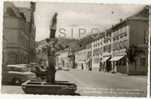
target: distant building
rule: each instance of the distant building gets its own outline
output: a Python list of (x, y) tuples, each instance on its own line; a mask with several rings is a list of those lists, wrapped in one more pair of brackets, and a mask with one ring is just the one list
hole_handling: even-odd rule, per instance
[(68, 68), (74, 68), (75, 63), (74, 65), (75, 59), (74, 61), (74, 56), (71, 51), (71, 48), (66, 48), (66, 49), (58, 51), (56, 54), (56, 66), (62, 67), (65, 68), (63, 67)]
[(99, 36), (101, 37), (95, 41), (94, 41), (91, 43), (92, 47), (92, 70), (95, 69), (97, 69), (105, 71), (109, 71), (108, 69), (112, 68), (109, 66), (111, 64), (109, 60), (111, 57), (111, 32), (110, 30), (106, 30), (108, 31), (101, 33), (102, 35), (103, 36)]
[(99, 65), (102, 54), (101, 56), (102, 52), (101, 52), (103, 47), (99, 46), (101, 45), (102, 41), (98, 39), (99, 40), (94, 41), (91, 43), (92, 51), (92, 70), (97, 69), (99, 69)]
[(10, 64), (22, 64), (29, 63), (34, 61), (35, 53), (35, 29), (34, 19), (35, 3), (31, 3), (31, 8), (21, 8), (15, 7), (15, 5), (13, 3), (9, 2), (4, 2), (4, 6), (3, 27), (3, 65)]
[(88, 69), (87, 64), (87, 59), (88, 49), (82, 49), (75, 52), (75, 62), (77, 65), (78, 70), (79, 69), (84, 69), (82, 70), (87, 69)]
[(92, 69), (92, 48), (91, 43), (87, 44), (86, 47), (87, 51), (86, 56), (86, 62), (87, 68), (90, 72)]
[(107, 71), (107, 72), (111, 71), (111, 62), (108, 60), (111, 59), (111, 30), (110, 29), (106, 31), (105, 34), (103, 41), (103, 49), (101, 63), (103, 64), (99, 64), (103, 66), (102, 67), (103, 71)]

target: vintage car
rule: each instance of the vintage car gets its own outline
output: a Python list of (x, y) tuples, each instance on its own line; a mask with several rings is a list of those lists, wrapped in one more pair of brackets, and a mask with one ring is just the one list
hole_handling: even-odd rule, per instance
[(5, 82), (17, 85), (21, 85), (21, 83), (26, 81), (29, 80), (36, 80), (36, 76), (34, 72), (33, 74), (28, 67), (24, 64), (20, 64), (16, 65), (7, 65), (6, 68), (4, 76), (3, 74), (3, 79)]

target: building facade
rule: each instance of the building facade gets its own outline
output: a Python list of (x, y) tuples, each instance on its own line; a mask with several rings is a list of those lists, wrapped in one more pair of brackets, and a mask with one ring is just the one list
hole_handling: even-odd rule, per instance
[(96, 69), (100, 71), (110, 71), (111, 69), (111, 65), (110, 67), (111, 62), (109, 60), (111, 57), (111, 31), (109, 30), (104, 31), (106, 32), (101, 33), (101, 37), (100, 35), (99, 39), (96, 40), (91, 43), (92, 47), (92, 69)]
[(75, 52), (75, 62), (77, 66), (78, 69), (80, 69), (84, 70), (88, 69), (87, 64), (87, 59), (88, 49), (82, 49), (80, 50)]
[(147, 73), (147, 50), (144, 49), (147, 49), (147, 45), (148, 27), (149, 29), (148, 21), (148, 17), (147, 12), (148, 14), (148, 9), (144, 8), (142, 11), (135, 15), (126, 19), (127, 20), (122, 21), (118, 24), (112, 27), (112, 37), (111, 35), (112, 41), (112, 46), (111, 50), (112, 56), (111, 62), (112, 60), (112, 68), (114, 72), (118, 72), (130, 74), (143, 74)]
[(111, 30), (106, 30), (105, 35), (103, 37), (103, 41), (102, 39), (103, 44), (102, 48), (103, 46), (103, 49), (100, 63), (100, 66), (103, 70), (104, 71), (108, 72), (111, 71), (111, 62), (109, 61), (111, 58)]
[(75, 66), (75, 60), (74, 55), (71, 50), (71, 48), (66, 48), (66, 49), (58, 51), (56, 54), (56, 66), (58, 66), (64, 68), (75, 68), (74, 64)]
[[(88, 49), (90, 50), (84, 49), (83, 49), (77, 52), (76, 57), (78, 63), (79, 60), (79, 65), (81, 60), (82, 62), (80, 63), (85, 63), (85, 60), (89, 59), (90, 61), (91, 59), (92, 70), (106, 71), (109, 72), (117, 72), (129, 74), (146, 74), (147, 72), (147, 57), (148, 53), (147, 49), (148, 43), (148, 30), (149, 26), (148, 21), (149, 14), (147, 13), (149, 12), (147, 7), (145, 7), (145, 8), (136, 14), (132, 16), (131, 16), (124, 20), (120, 20), (120, 22), (118, 24), (114, 25), (109, 29), (102, 33), (100, 37), (94, 41), (90, 42), (91, 48)], [(86, 56), (86, 53), (88, 57), (84, 57)], [(89, 51), (89, 56), (88, 54)]]
[(3, 25), (3, 65), (12, 64), (22, 64), (29, 63), (34, 61), (35, 53), (35, 29), (34, 19), (35, 3), (31, 3), (31, 8), (17, 8), (13, 3), (9, 2), (5, 2), (4, 4), (4, 8)]
[(102, 42), (104, 38), (101, 38), (97, 40), (92, 42), (91, 44), (92, 48), (92, 70), (94, 70), (99, 69), (100, 59), (101, 61), (103, 48), (103, 43)]

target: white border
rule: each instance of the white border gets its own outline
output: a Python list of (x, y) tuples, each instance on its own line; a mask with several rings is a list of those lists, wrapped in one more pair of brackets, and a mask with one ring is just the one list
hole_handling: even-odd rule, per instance
[(59, 2), (74, 3), (98, 3), (113, 4), (151, 4), (151, 0), (2, 0), (5, 1), (28, 1), (43, 2)]
[[(2, 64), (2, 40), (3, 36), (2, 37), (3, 32), (3, 28), (2, 30), (3, 24), (3, 4), (2, 0), (0, 2), (0, 53), (1, 51), (0, 58), (0, 64)], [(0, 67), (0, 80), (1, 82), (2, 70), (2, 65)], [(1, 92), (1, 83), (0, 85), (0, 90)], [(2, 93), (0, 93), (0, 94), (1, 94)]]
[[(0, 0), (0, 15), (3, 16), (3, 1), (28, 1), (45, 2), (58, 2), (75, 3), (96, 3), (113, 4), (147, 4), (147, 5), (151, 4), (151, 0)], [(15, 98), (23, 99), (27, 98), (31, 98), (32, 99), (32, 98), (41, 99), (39, 98), (48, 99), (52, 98), (58, 99), (58, 98), (62, 99), (62, 98), (66, 99), (73, 98), (71, 99), (79, 98), (83, 98), (88, 99), (86, 98), (91, 98), (93, 99), (94, 97), (90, 96), (92, 97), (84, 96), (80, 97), (74, 96), (75, 97), (69, 96), (62, 96), (64, 97), (57, 96), (53, 96), (41, 95), (43, 96), (35, 95), (26, 95), (26, 98), (25, 95), (10, 95), (12, 94), (8, 95), (4, 94), (2, 95), (0, 92), (0, 97), (1, 99), (6, 98), (10, 99)], [(150, 14), (149, 21), (150, 19), (149, 24), (149, 39), (148, 46), (149, 44), (148, 49), (148, 81), (147, 86), (148, 84), (147, 91), (147, 98), (140, 98), (143, 99), (149, 99), (150, 97), (150, 45), (151, 29), (151, 16)], [(0, 46), (2, 46), (2, 34), (3, 32), (2, 33), (3, 28), (2, 30), (3, 22), (2, 17), (0, 17)], [(110, 97), (96, 97), (95, 98), (108, 99), (112, 98)], [(1, 58), (0, 64), (2, 64), (2, 54), (0, 54), (0, 60)], [(128, 97), (124, 97), (122, 98), (128, 99), (130, 98), (134, 99), (136, 98)], [(113, 99), (117, 99), (119, 97), (111, 97), (113, 98)], [(0, 51), (2, 52), (2, 47), (0, 47)], [(0, 68), (0, 74), (1, 72), (1, 66)], [(1, 89), (1, 84), (0, 86), (0, 91)], [(0, 79), (1, 81), (1, 77), (0, 75)], [(151, 11), (151, 6), (150, 9)]]
[(150, 70), (151, 72), (150, 68), (151, 70), (150, 65), (150, 57), (151, 51), (150, 53), (151, 49), (150, 51), (151, 46), (150, 48), (151, 33), (151, 6), (149, 6), (149, 30), (148, 43), (148, 85), (147, 83), (148, 87), (147, 92), (147, 97), (149, 98), (151, 94), (150, 93), (150, 83), (151, 85), (150, 80), (150, 75), (151, 77)]

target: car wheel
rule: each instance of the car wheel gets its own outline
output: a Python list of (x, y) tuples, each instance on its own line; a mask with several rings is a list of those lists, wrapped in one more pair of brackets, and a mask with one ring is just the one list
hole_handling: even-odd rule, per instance
[(16, 85), (21, 85), (21, 80), (16, 78), (15, 77), (12, 81), (13, 84)]

